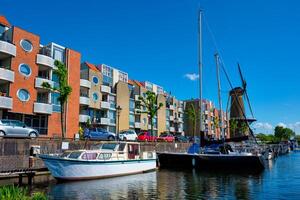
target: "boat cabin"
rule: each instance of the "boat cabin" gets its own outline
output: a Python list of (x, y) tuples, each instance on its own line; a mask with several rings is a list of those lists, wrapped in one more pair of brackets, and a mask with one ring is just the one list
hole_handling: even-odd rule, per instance
[(147, 151), (141, 152), (140, 144), (136, 142), (121, 142), (119, 143), (107, 143), (99, 144), (95, 146), (92, 147), (91, 150), (82, 150), (66, 151), (62, 154), (59, 156), (62, 158), (73, 159), (78, 160), (99, 161), (130, 160), (149, 159), (153, 159), (157, 158), (155, 152), (151, 151)]

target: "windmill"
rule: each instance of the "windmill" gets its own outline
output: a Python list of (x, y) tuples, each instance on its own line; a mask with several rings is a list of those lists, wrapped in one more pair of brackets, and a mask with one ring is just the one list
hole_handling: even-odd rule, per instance
[[(254, 119), (254, 118), (252, 109), (247, 91), (247, 85), (246, 81), (243, 76), (240, 65), (238, 63), (238, 69), (241, 81), (241, 87), (236, 87), (232, 89), (229, 93), (231, 99), (230, 108), (230, 119), (231, 127), (234, 127), (235, 130), (231, 131), (231, 137), (237, 137), (242, 136), (249, 135), (249, 124), (257, 120)], [(252, 118), (247, 118), (246, 115), (245, 109), (244, 98), (247, 102), (247, 104), (249, 108)]]

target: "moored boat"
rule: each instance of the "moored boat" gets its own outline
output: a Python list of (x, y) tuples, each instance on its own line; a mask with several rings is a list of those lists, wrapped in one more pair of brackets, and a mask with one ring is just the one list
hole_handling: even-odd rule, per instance
[(49, 154), (39, 155), (54, 178), (61, 180), (74, 180), (93, 179), (120, 176), (145, 172), (157, 169), (156, 168), (156, 153), (153, 151), (145, 151), (141, 152), (140, 144), (136, 142), (123, 142), (119, 143), (105, 143), (92, 150), (81, 150), (67, 151), (61, 154)]

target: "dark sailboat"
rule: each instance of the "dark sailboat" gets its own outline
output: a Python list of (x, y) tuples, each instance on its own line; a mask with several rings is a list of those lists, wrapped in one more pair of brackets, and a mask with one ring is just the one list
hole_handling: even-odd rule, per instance
[[(208, 146), (209, 141), (203, 141), (204, 137), (201, 137), (202, 127), (202, 114), (200, 114), (200, 137), (201, 139), (200, 144), (195, 143), (188, 149), (186, 153), (174, 153), (168, 152), (158, 153), (158, 156), (160, 167), (173, 168), (188, 168), (211, 169), (220, 169), (241, 170), (260, 171), (265, 168), (264, 157), (260, 152), (254, 136), (249, 124), (254, 121), (254, 117), (250, 119), (246, 117), (243, 97), (245, 97), (248, 102), (252, 116), (253, 116), (246, 88), (246, 82), (243, 78), (239, 64), (238, 67), (242, 83), (242, 87), (233, 88), (231, 84), (231, 90), (229, 94), (231, 98), (230, 109), (230, 123), (235, 125), (234, 130), (230, 130), (231, 134), (230, 140), (225, 138), (223, 122), (222, 123), (223, 116), (220, 117), (221, 121), (220, 125), (222, 136), (222, 140), (211, 142), (211, 146)], [(199, 67), (200, 101), (200, 113), (202, 113), (202, 53), (202, 37), (201, 28), (202, 12), (200, 9), (198, 21), (199, 29)], [(220, 78), (219, 72), (220, 70), (218, 53), (216, 55), (217, 76), (218, 82), (218, 89), (220, 110), (222, 110)]]

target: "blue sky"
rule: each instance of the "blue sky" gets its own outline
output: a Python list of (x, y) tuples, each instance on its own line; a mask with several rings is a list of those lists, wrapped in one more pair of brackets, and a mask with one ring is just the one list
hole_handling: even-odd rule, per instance
[[(82, 53), (82, 59), (96, 64), (104, 63), (128, 72), (131, 79), (148, 80), (162, 86), (180, 99), (198, 98), (198, 82), (190, 80), (184, 75), (197, 73), (197, 10), (200, 3), (204, 11), (205, 18), (213, 33), (227, 70), (234, 85), (240, 85), (236, 63), (240, 63), (248, 85), (248, 90), (255, 116), (259, 122), (255, 125), (257, 132), (261, 130), (271, 134), (271, 128), (281, 123), (293, 128), (300, 134), (300, 71), (298, 58), (300, 42), (300, 1), (294, 0), (228, 0), (224, 1), (218, 0), (188, 0), (184, 1), (164, 0), (126, 0), (104, 1), (100, 0), (70, 1), (53, 0), (49, 1), (20, 1), (1, 0), (0, 13), (6, 16), (11, 23), (24, 29), (40, 35), (42, 43), (46, 44), (52, 41), (74, 49)], [(203, 90), (204, 97), (217, 102), (217, 95), (214, 56), (216, 50), (206, 25), (203, 25), (203, 38), (204, 83)], [(227, 95), (229, 86), (222, 75), (222, 86), (224, 107), (226, 107)]]

